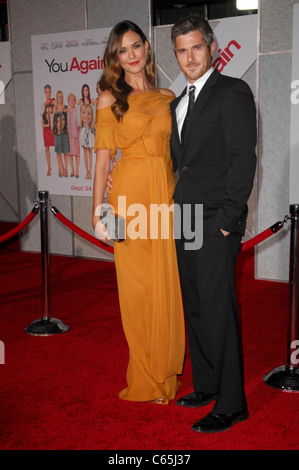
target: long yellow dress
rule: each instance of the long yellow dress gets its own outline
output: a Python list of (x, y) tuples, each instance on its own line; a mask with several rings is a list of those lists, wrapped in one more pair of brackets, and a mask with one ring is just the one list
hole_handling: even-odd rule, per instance
[[(96, 123), (95, 149), (111, 149), (111, 158), (115, 157), (116, 149), (121, 149), (121, 155), (113, 171), (113, 185), (108, 201), (117, 214), (126, 218), (127, 236), (124, 241), (114, 243), (114, 249), (120, 307), (123, 327), (129, 348), (129, 362), (127, 370), (127, 387), (118, 394), (120, 398), (133, 401), (150, 401), (163, 398), (165, 404), (174, 399), (178, 386), (177, 375), (182, 373), (185, 350), (185, 332), (183, 310), (174, 239), (170, 230), (171, 237), (165, 238), (161, 233), (163, 222), (159, 222), (159, 236), (150, 238), (150, 204), (164, 204), (171, 205), (175, 185), (172, 162), (170, 156), (170, 140), (171, 126), (170, 103), (173, 98), (169, 95), (152, 92), (147, 92), (128, 96), (129, 108), (121, 122), (117, 121), (109, 106), (101, 110), (97, 110)], [(147, 209), (146, 222), (139, 217), (143, 213), (139, 206), (130, 206), (133, 204), (141, 204)], [(140, 236), (134, 240), (129, 226), (131, 222)], [(125, 196), (125, 205), (118, 205), (118, 196)], [(137, 218), (141, 223), (136, 225)]]

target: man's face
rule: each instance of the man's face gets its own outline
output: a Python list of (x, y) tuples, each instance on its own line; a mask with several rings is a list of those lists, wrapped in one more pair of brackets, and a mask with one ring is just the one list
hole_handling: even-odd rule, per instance
[(210, 69), (212, 62), (212, 57), (216, 46), (214, 40), (210, 50), (208, 47), (200, 32), (201, 31), (192, 31), (192, 32), (176, 37), (176, 56), (180, 67), (182, 71), (186, 76), (190, 84), (193, 83)]

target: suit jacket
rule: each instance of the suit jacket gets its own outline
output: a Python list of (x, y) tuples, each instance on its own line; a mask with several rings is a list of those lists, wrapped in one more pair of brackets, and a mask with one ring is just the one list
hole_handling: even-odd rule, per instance
[(246, 225), (247, 211), (247, 203), (252, 189), (256, 165), (256, 111), (253, 95), (248, 85), (242, 80), (222, 75), (215, 69), (206, 82), (198, 96), (189, 118), (185, 134), (184, 145), (180, 144), (175, 110), (179, 101), (186, 92), (186, 88), (182, 94), (171, 102), (172, 123), (171, 152), (174, 170), (178, 170), (179, 175), (174, 194), (174, 202), (180, 204), (203, 204), (203, 239), (207, 238), (221, 228), (229, 232), (244, 234)]

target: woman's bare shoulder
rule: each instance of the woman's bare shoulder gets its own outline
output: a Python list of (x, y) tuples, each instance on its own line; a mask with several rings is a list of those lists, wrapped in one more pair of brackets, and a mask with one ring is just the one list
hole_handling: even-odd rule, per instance
[(98, 110), (111, 106), (115, 101), (115, 99), (111, 93), (107, 90), (101, 92), (97, 100), (97, 108)]
[(164, 94), (175, 97), (176, 95), (169, 89), (163, 88), (159, 88), (159, 92), (163, 94)]

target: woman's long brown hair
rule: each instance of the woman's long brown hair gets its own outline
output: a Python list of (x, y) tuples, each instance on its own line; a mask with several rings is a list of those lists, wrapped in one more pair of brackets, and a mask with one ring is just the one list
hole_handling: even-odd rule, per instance
[[(110, 33), (104, 56), (104, 65), (105, 67), (100, 82), (100, 88), (102, 91), (109, 90), (116, 100), (111, 107), (113, 113), (118, 121), (122, 120), (125, 113), (129, 109), (128, 98), (129, 95), (132, 91), (132, 87), (126, 83), (124, 71), (121, 66), (119, 60), (119, 53), (123, 36), (127, 31), (132, 31), (138, 34), (141, 38), (144, 44), (148, 42), (146, 37), (140, 28), (134, 23), (128, 20), (126, 20), (117, 24)], [(145, 69), (147, 80), (154, 86), (155, 68), (151, 56), (150, 43), (149, 46)]]

